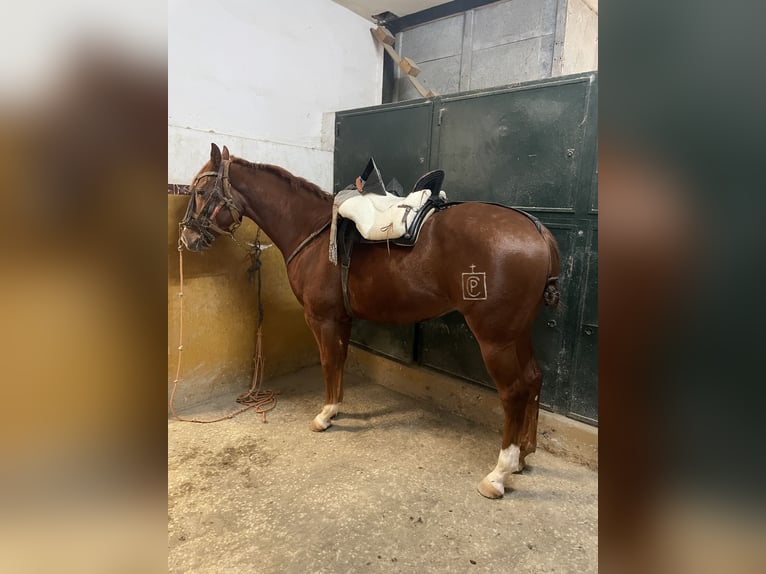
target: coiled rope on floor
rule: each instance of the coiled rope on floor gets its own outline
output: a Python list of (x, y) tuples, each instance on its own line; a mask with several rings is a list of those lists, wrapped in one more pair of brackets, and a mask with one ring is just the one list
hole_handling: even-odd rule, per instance
[[(183, 337), (184, 296), (183, 247), (179, 237), (178, 247), (179, 259), (179, 335), (177, 367), (170, 398), (169, 407), (173, 418), (179, 421), (206, 424), (229, 419), (248, 410), (253, 409), (262, 415), (262, 422), (266, 423), (266, 413), (274, 409), (277, 402), (276, 392), (261, 389), (263, 377), (264, 359), (262, 349), (262, 337), (263, 309), (261, 297), (261, 262), (260, 257), (262, 250), (259, 239), (260, 233), (259, 229), (252, 247), (248, 252), (252, 261), (252, 266), (248, 271), (254, 273), (257, 278), (258, 319), (257, 324), (255, 350), (253, 360), (253, 377), (250, 389), (237, 397), (236, 401), (245, 406), (230, 413), (214, 419), (203, 419), (182, 417), (176, 413), (174, 406), (174, 399), (178, 385), (181, 380), (182, 356), (184, 350)], [(240, 247), (244, 247), (235, 239), (235, 241)]]

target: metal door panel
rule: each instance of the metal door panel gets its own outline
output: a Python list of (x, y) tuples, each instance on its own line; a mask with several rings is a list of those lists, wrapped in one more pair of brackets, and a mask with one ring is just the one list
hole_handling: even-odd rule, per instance
[(474, 382), (494, 388), (494, 383), (484, 365), (479, 346), (461, 314), (457, 312), (453, 312), (436, 319), (418, 324), (419, 362), (423, 365)]
[[(493, 201), (522, 208), (537, 215), (551, 231), (559, 244), (561, 259), (560, 288), (562, 299), (558, 309), (542, 308), (532, 330), (533, 346), (544, 377), (540, 404), (550, 409), (582, 418), (590, 413), (585, 405), (594, 403), (590, 393), (577, 405), (579, 387), (573, 389), (575, 346), (587, 355), (593, 337), (582, 344), (578, 335), (585, 261), (590, 246), (586, 231), (595, 220), (592, 210), (596, 184), (594, 174), (595, 151), (592, 76), (585, 75), (499, 90), (443, 98), (436, 102), (432, 156), (432, 165), (446, 170), (445, 189), (450, 199)], [(419, 360), (423, 364), (475, 382), (495, 387), (481, 360), (478, 344), (460, 316), (451, 315), (422, 324), (418, 333)], [(594, 371), (583, 375), (593, 389), (598, 387)]]
[[(451, 200), (490, 200), (524, 209), (539, 217), (555, 236), (561, 250), (560, 306), (553, 310), (543, 307), (532, 328), (533, 346), (545, 378), (540, 403), (547, 408), (590, 423), (597, 422), (597, 358), (598, 336), (597, 299), (597, 221), (596, 74), (590, 73), (498, 89), (338, 113), (337, 119), (335, 190), (353, 181), (369, 156), (374, 155), (385, 179), (396, 176), (407, 190), (428, 169), (445, 168), (446, 176), (443, 187)], [(479, 347), (461, 316), (455, 313), (414, 326), (388, 326), (355, 320), (352, 341), (402, 361), (425, 365), (494, 388), (481, 357)]]
[[(374, 157), (386, 184), (395, 176), (408, 192), (422, 174), (428, 171), (428, 164), (433, 106), (431, 102), (421, 102), (414, 104), (402, 104), (336, 113), (334, 187), (336, 192), (354, 181), (366, 165), (369, 157)], [(415, 347), (415, 325), (392, 325), (354, 319), (352, 327), (351, 342), (403, 362), (413, 362)]]
[(399, 325), (378, 323), (355, 318), (352, 324), (351, 343), (404, 363), (414, 363), (415, 337), (415, 325)]
[[(564, 298), (563, 304), (555, 309), (543, 307), (533, 326), (532, 333), (534, 352), (545, 378), (540, 402), (545, 406), (552, 409), (558, 396), (559, 379), (562, 374), (559, 370), (566, 331), (576, 320), (576, 314), (572, 317), (572, 310), (576, 311), (576, 306), (567, 305), (571, 270), (576, 266), (566, 263), (574, 257), (576, 230), (573, 225), (565, 223), (547, 222), (549, 228), (559, 244), (564, 268), (560, 281), (561, 292)], [(496, 387), (484, 365), (478, 343), (460, 314), (453, 313), (420, 324), (418, 333), (419, 351), (419, 362), (424, 365), (492, 388)]]
[(336, 192), (354, 181), (364, 168), (369, 158), (373, 156), (386, 184), (395, 176), (408, 192), (419, 177), (428, 171), (431, 126), (433, 105), (430, 100), (416, 103), (382, 106), (365, 110), (340, 112), (336, 114), (335, 160), (334, 169), (334, 188)]
[[(422, 73), (418, 77), (425, 88), (441, 94), (458, 92), (460, 77), (460, 55), (418, 63)], [(417, 99), (422, 97), (405, 75), (400, 73), (395, 81), (399, 100), (410, 100)]]
[(460, 57), (462, 48), (464, 28), (464, 14), (458, 14), (451, 17), (445, 18), (406, 30), (397, 36), (397, 48), (400, 55), (405, 56), (419, 63), (454, 56)]
[(471, 89), (480, 89), (505, 84), (526, 81), (550, 75), (552, 63), (555, 37), (552, 33), (547, 35), (534, 37), (511, 43), (503, 44), (472, 53), (472, 63), (469, 75)]
[(542, 220), (556, 239), (559, 247), (561, 267), (558, 283), (561, 297), (559, 305), (553, 309), (543, 306), (533, 325), (532, 338), (534, 353), (543, 374), (543, 384), (540, 401), (543, 406), (552, 410), (557, 410), (557, 400), (560, 394), (560, 389), (567, 375), (567, 364), (568, 352), (567, 337), (577, 316), (577, 306), (570, 303), (577, 300), (573, 293), (577, 291), (577, 273), (580, 267), (576, 265), (577, 253), (577, 229), (573, 222), (564, 222), (553, 220)]
[(557, 0), (516, 0), (512, 2), (499, 2), (476, 9), (474, 17), (474, 30), (472, 48), (476, 51), (503, 44), (515, 43), (529, 38), (550, 35), (555, 32)]
[(569, 416), (591, 423), (597, 422), (598, 416), (598, 258), (597, 248), (598, 236), (597, 228), (590, 229), (582, 282), (583, 288), (581, 307), (583, 312), (574, 331), (577, 335), (571, 378), (571, 392), (568, 409)]
[(446, 170), (445, 189), (451, 199), (471, 199), (497, 202), (529, 209), (563, 212), (574, 212), (578, 160), (583, 134), (580, 124), (587, 111), (587, 80), (562, 82), (554, 87), (527, 87), (442, 99), (437, 121), (440, 130), (437, 167)]

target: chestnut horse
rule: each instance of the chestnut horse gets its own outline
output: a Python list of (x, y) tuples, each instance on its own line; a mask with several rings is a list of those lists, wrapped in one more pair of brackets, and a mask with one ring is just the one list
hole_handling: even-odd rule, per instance
[[(479, 493), (490, 498), (501, 498), (510, 475), (523, 468), (525, 456), (535, 450), (539, 395), (543, 378), (531, 346), (530, 329), (543, 302), (554, 307), (559, 298), (556, 280), (559, 270), (559, 250), (550, 232), (520, 212), (497, 205), (467, 202), (436, 212), (426, 221), (413, 248), (382, 244), (357, 244), (347, 279), (352, 316), (378, 322), (413, 323), (437, 317), (453, 310), (461, 312), (479, 344), (484, 362), (496, 385), (504, 412), (504, 430), (497, 466), (478, 484)], [(269, 237), (285, 257), (290, 286), (303, 307), (306, 320), (318, 343), (326, 390), (324, 407), (311, 423), (311, 430), (322, 431), (329, 428), (343, 398), (343, 374), (352, 320), (345, 308), (341, 288), (341, 267), (328, 261), (329, 231), (333, 197), (315, 185), (276, 166), (253, 163), (231, 156), (213, 143), (210, 158), (193, 180), (189, 206), (181, 228), (181, 242), (191, 251), (206, 249), (217, 235), (230, 234), (244, 216), (253, 220)]]

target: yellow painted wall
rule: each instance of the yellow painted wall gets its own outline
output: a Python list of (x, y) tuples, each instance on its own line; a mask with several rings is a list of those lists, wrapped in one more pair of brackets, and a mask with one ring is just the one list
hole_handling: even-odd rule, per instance
[[(184, 276), (184, 346), (181, 376), (174, 403), (177, 412), (217, 395), (230, 393), (233, 401), (237, 394), (248, 389), (251, 383), (257, 318), (257, 284), (249, 282), (246, 271), (251, 263), (245, 252), (228, 237), (219, 237), (208, 251), (199, 253), (183, 252)], [(313, 337), (305, 322), (302, 309), (289, 287), (283, 258), (275, 246), (262, 253), (262, 299), (264, 308), (263, 351), (265, 362), (265, 380), (318, 363), (318, 351)], [(168, 196), (168, 398), (175, 378), (178, 357), (179, 311), (178, 221), (183, 217), (189, 196)], [(235, 234), (242, 243), (254, 239), (258, 226), (246, 219)], [(261, 233), (261, 243), (270, 244), (270, 239)]]

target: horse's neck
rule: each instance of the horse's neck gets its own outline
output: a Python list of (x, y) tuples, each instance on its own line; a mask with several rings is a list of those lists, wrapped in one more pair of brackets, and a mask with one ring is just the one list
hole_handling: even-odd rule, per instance
[(232, 163), (231, 183), (246, 199), (245, 214), (255, 222), (268, 236), (286, 258), (310, 235), (330, 218), (332, 202), (323, 200), (307, 190), (293, 189), (290, 181), (265, 169), (261, 170)]

